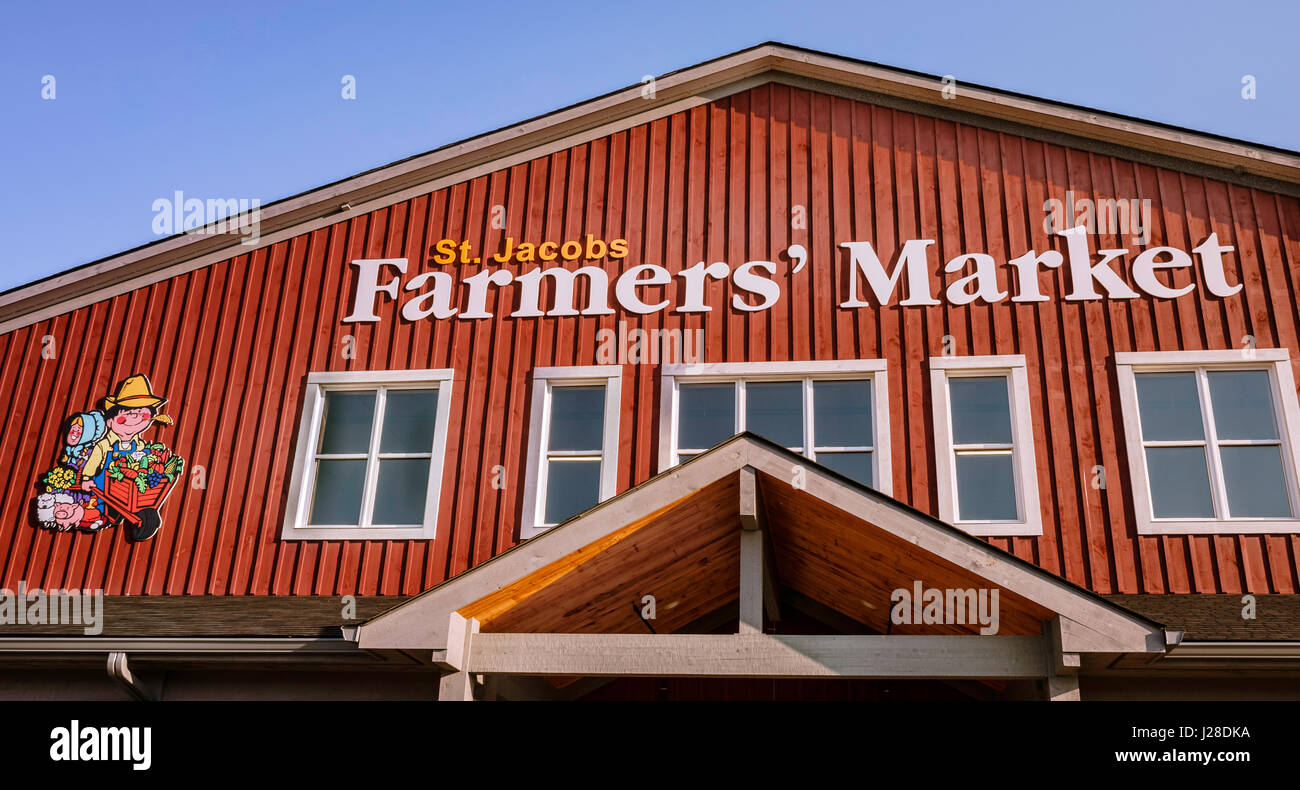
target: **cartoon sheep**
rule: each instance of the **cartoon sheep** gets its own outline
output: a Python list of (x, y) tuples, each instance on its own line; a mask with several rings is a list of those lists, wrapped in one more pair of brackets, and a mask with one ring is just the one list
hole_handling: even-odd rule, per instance
[(93, 499), (81, 499), (65, 491), (41, 494), (37, 498), (37, 518), (42, 527), (57, 531), (69, 531), (76, 528), (92, 531), (102, 528), (104, 524), (101, 512)]

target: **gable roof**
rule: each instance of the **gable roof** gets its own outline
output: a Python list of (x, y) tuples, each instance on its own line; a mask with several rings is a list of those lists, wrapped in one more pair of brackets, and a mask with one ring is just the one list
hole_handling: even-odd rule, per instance
[[(671, 469), (367, 621), (352, 634), (362, 649), (416, 651), (445, 649), (453, 618), (480, 620), (483, 629), (527, 633), (614, 633), (645, 630), (625, 610), (647, 590), (664, 590), (655, 631), (676, 631), (736, 599), (741, 515), (736, 495), (738, 473), (751, 468), (767, 495), (791, 501), (768, 508), (777, 566), (789, 559), (820, 566), (811, 574), (792, 574), (782, 579), (819, 603), (876, 630), (888, 629), (889, 583), (905, 578), (926, 581), (928, 586), (993, 587), (1001, 590), (1010, 633), (1038, 634), (1043, 623), (1060, 616), (1065, 651), (1108, 654), (1161, 653), (1167, 644), (1162, 626), (953, 527), (755, 435), (744, 432), (681, 465)], [(850, 594), (838, 597), (810, 580), (814, 575), (832, 579)], [(805, 470), (798, 490), (787, 482), (794, 466)], [(802, 539), (814, 549), (801, 553), (792, 544)], [(676, 601), (683, 604), (679, 613), (665, 608)], [(800, 519), (789, 518), (789, 503), (797, 509)], [(812, 524), (792, 532), (794, 521)], [(970, 633), (958, 627), (946, 633)]]
[(951, 118), (1119, 155), (1300, 196), (1300, 153), (967, 83), (958, 83), (956, 95), (945, 100), (941, 77), (777, 43), (769, 42), (655, 78), (653, 96), (640, 83), (509, 126), (420, 154), (261, 207), (259, 243), (242, 247), (236, 234), (178, 234), (0, 293), (0, 334), (338, 222), (348, 216), (370, 211), (490, 172), (773, 81), (852, 96), (876, 103)]

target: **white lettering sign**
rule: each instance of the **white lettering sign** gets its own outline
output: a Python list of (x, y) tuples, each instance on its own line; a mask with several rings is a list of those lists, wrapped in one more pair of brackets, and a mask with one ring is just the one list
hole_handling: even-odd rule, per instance
[[(354, 260), (353, 307), (344, 322), (377, 322), (384, 302), (399, 302), (403, 319), (491, 318), (488, 301), (490, 287), (511, 288), (509, 318), (614, 315), (613, 304), (630, 314), (647, 315), (670, 309), (682, 313), (708, 312), (707, 293), (716, 280), (730, 284), (730, 307), (741, 312), (765, 312), (781, 301), (782, 284), (806, 269), (808, 254), (802, 245), (792, 245), (785, 254), (786, 263), (756, 260), (733, 266), (725, 262), (699, 262), (675, 272), (659, 264), (644, 263), (631, 266), (614, 277), (599, 265), (584, 265), (573, 270), (557, 266), (532, 268), (517, 275), (504, 268), (484, 268), (459, 280), (445, 271), (421, 272), (402, 282), (410, 263), (404, 258)], [(1190, 252), (1167, 246), (1143, 249), (1135, 255), (1128, 249), (1090, 249), (1087, 229), (1081, 225), (1059, 231), (1065, 252), (1030, 250), (1003, 263), (987, 253), (964, 252), (941, 265), (931, 257), (934, 239), (907, 239), (888, 265), (869, 241), (840, 242), (848, 295), (838, 306), (845, 309), (941, 305), (938, 289), (949, 304), (1050, 301), (1040, 288), (1040, 273), (1064, 267), (1066, 301), (1182, 297), (1196, 290), (1196, 278), (1175, 288), (1170, 272), (1197, 269), (1208, 292), (1222, 299), (1240, 292), (1242, 284), (1228, 284), (1223, 255), (1233, 251), (1212, 233)], [(433, 263), (478, 263), (470, 241), (443, 240)], [(575, 240), (555, 249), (567, 260), (580, 260), (584, 252), (604, 253), (607, 245), (588, 236), (585, 247)], [(531, 261), (534, 244), (508, 248), (509, 255)], [(543, 260), (555, 259), (546, 241), (536, 247)], [(963, 275), (944, 283), (937, 281), (940, 272)], [(618, 254), (613, 260), (626, 256), (626, 243), (619, 239)], [(497, 254), (491, 260), (502, 263), (507, 254)]]

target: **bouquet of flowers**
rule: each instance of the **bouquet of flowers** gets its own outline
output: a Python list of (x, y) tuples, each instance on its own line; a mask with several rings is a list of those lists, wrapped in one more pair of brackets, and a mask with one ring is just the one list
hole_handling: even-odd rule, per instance
[(162, 443), (153, 443), (146, 446), (145, 454), (137, 458), (127, 456), (121, 457), (107, 467), (106, 472), (108, 479), (133, 483), (139, 492), (143, 494), (150, 489), (175, 481), (184, 472), (184, 460), (179, 456), (174, 454)]
[(49, 493), (62, 492), (73, 488), (77, 481), (77, 472), (73, 469), (64, 466), (60, 466), (48, 471), (44, 477), (45, 491)]

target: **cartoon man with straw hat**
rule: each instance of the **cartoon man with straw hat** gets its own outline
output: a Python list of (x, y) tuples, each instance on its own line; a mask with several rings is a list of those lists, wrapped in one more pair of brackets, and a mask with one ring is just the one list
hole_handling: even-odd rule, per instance
[(120, 457), (126, 456), (138, 459), (147, 454), (146, 443), (137, 439), (154, 421), (170, 425), (173, 419), (158, 411), (167, 401), (153, 393), (148, 378), (141, 373), (129, 377), (122, 382), (116, 393), (103, 398), (103, 407), (108, 428), (106, 434), (93, 447), (82, 471), (82, 489), (88, 491), (95, 487), (105, 489), (105, 475), (107, 466)]

